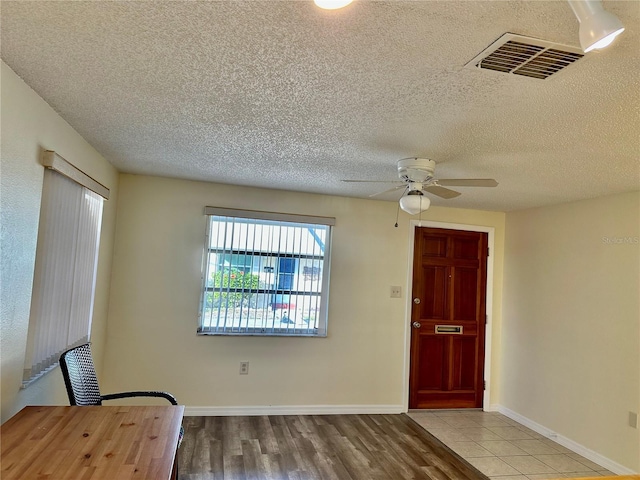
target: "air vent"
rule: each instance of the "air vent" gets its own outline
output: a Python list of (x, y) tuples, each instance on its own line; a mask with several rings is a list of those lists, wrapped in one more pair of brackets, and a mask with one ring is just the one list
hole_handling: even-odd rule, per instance
[(467, 64), (466, 66), (541, 79), (545, 79), (585, 56), (580, 48), (556, 44), (542, 40), (524, 36), (506, 33)]

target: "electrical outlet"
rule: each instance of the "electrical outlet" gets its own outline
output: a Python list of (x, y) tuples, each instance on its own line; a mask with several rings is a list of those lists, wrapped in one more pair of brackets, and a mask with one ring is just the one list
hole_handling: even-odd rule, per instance
[(239, 370), (240, 375), (247, 375), (249, 372), (249, 363), (248, 361), (246, 362), (240, 362), (240, 372)]
[(630, 411), (628, 414), (628, 422), (629, 426), (633, 428), (637, 428), (638, 414)]
[(391, 286), (390, 291), (390, 297), (393, 298), (401, 298), (401, 286)]

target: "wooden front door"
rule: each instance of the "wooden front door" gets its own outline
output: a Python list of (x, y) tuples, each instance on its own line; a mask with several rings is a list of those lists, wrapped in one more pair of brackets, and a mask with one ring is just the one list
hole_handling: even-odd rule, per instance
[(484, 384), (484, 350), (486, 311), (486, 269), (488, 253), (486, 233), (430, 228), (415, 228), (411, 328), (410, 408), (482, 408)]

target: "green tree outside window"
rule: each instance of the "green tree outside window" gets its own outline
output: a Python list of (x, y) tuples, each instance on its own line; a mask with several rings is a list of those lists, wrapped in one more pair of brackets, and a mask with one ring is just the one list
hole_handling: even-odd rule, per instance
[[(244, 272), (235, 268), (225, 268), (211, 273), (209, 285), (213, 284), (214, 292), (207, 292), (207, 306), (210, 307), (222, 304), (231, 307), (236, 307), (247, 303), (254, 294), (251, 290), (258, 289), (260, 280), (258, 275)], [(246, 291), (227, 291), (227, 289), (236, 290), (244, 289)]]

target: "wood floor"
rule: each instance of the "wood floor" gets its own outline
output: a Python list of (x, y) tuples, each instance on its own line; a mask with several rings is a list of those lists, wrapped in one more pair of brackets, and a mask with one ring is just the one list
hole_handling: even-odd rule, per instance
[(401, 480), (419, 479), (442, 480), (487, 480), (487, 478), (453, 453), (406, 415), (339, 415), (220, 417), (184, 417), (185, 437), (179, 452), (179, 464), (180, 480)]

